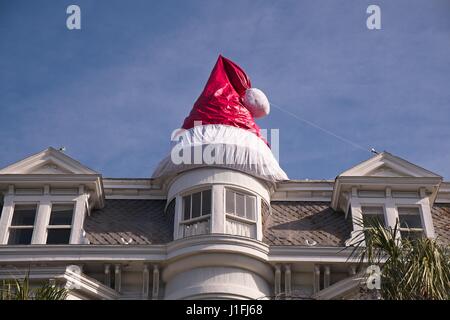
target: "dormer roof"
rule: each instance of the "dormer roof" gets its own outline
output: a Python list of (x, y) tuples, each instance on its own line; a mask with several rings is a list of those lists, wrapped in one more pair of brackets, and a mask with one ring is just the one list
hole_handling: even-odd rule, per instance
[(398, 188), (399, 190), (418, 189), (423, 188), (429, 195), (432, 203), (436, 197), (439, 186), (443, 179), (441, 176), (388, 152), (382, 152), (345, 171), (336, 177), (333, 193), (331, 206), (335, 209), (339, 209), (339, 203), (343, 193), (354, 187), (365, 189), (382, 189), (387, 187)]

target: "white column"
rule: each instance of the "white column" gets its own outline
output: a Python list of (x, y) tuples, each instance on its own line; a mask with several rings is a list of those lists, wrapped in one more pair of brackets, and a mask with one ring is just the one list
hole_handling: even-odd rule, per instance
[(330, 284), (330, 267), (331, 266), (327, 265), (325, 266), (324, 267), (324, 288), (328, 288)]
[(260, 241), (264, 240), (263, 239), (263, 232), (262, 227), (263, 229), (262, 222), (262, 198), (259, 196), (257, 196), (256, 199), (256, 223), (256, 239)]
[(434, 238), (436, 237), (432, 218), (430, 202), (428, 197), (426, 197), (422, 199), (421, 198), (420, 203), (421, 204), (420, 208), (425, 236), (429, 238)]
[(276, 299), (281, 292), (281, 270), (279, 265), (275, 265), (275, 272), (274, 291), (275, 297)]
[(314, 293), (316, 293), (320, 291), (320, 265), (314, 265)]
[(12, 219), (14, 209), (13, 194), (7, 194), (4, 198), (3, 207), (1, 216), (0, 221), (0, 244), (7, 244), (8, 240), (9, 231), (8, 229)]
[(286, 264), (285, 267), (285, 293), (286, 297), (291, 297), (292, 293), (291, 286), (291, 266), (288, 264)]
[(159, 288), (160, 274), (159, 270), (158, 265), (154, 265), (153, 270), (153, 280), (152, 285), (153, 283), (152, 298), (153, 300), (157, 300), (159, 296)]
[(50, 219), (51, 211), (51, 203), (49, 191), (50, 189), (48, 185), (44, 185), (44, 194), (41, 200), (37, 206), (37, 211), (35, 221), (33, 234), (31, 244), (45, 244), (47, 236), (47, 227), (49, 223)]
[(174, 224), (174, 240), (179, 239), (183, 237), (182, 230), (183, 232), (183, 228), (180, 228), (180, 224), (183, 208), (182, 199), (183, 198), (179, 195), (175, 197)]
[(225, 233), (225, 219), (224, 196), (224, 187), (220, 185), (212, 185), (212, 205), (211, 228), (211, 233)]
[(121, 291), (121, 266), (122, 265), (118, 264), (116, 265), (115, 266), (115, 279), (114, 284), (115, 290), (120, 293)]
[(394, 199), (392, 197), (390, 190), (390, 188), (387, 188), (386, 193), (385, 210), (385, 214), (386, 226), (393, 228), (394, 228), (397, 222), (398, 214), (397, 216), (397, 211)]
[(72, 226), (72, 230), (70, 238), (70, 244), (78, 244), (82, 243), (82, 231), (84, 223), (86, 212), (86, 207), (88, 202), (89, 196), (88, 194), (83, 194), (78, 196), (75, 203), (73, 223)]
[(363, 236), (363, 228), (362, 224), (363, 218), (361, 204), (357, 195), (357, 190), (354, 186), (352, 189), (352, 193), (350, 201), (351, 208), (352, 222), (353, 230), (351, 233), (350, 239), (346, 240), (346, 245), (354, 244), (360, 241)]
[(104, 267), (104, 284), (109, 287), (111, 287), (111, 269), (109, 264), (106, 264)]
[(148, 299), (149, 289), (149, 274), (148, 265), (146, 264), (144, 264), (143, 271), (143, 281), (142, 294), (142, 298), (144, 299)]

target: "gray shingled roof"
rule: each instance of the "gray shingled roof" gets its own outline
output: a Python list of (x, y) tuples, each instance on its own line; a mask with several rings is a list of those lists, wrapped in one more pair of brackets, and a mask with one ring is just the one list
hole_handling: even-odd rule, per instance
[(350, 235), (352, 228), (350, 219), (346, 219), (342, 213), (338, 213), (329, 207), (330, 202), (310, 202), (288, 201), (275, 201), (271, 203), (272, 213), (267, 219), (263, 228), (264, 242), (270, 245), (291, 245), (308, 246), (307, 240), (311, 244), (316, 242), (316, 246), (343, 246)]
[(432, 217), (436, 235), (439, 241), (447, 245), (450, 245), (450, 204), (435, 204), (432, 209)]
[(126, 241), (133, 240), (130, 244), (162, 244), (167, 243), (173, 240), (173, 216), (164, 214), (164, 209), (166, 204), (166, 200), (106, 200), (104, 209), (93, 211), (91, 216), (87, 217), (84, 227), (87, 237), (91, 244), (125, 244), (121, 239), (122, 238)]
[[(132, 244), (164, 244), (173, 241), (173, 215), (164, 212), (166, 200), (131, 200), (121, 199), (119, 200), (107, 200), (104, 208), (100, 210), (95, 210), (85, 221), (84, 229), (91, 244), (124, 244), (121, 238), (127, 241), (133, 239)], [(263, 225), (263, 241), (270, 245), (292, 245), (307, 246), (307, 239), (310, 243), (317, 242), (316, 246), (343, 246), (349, 237), (352, 228), (350, 219), (345, 219), (343, 214), (336, 212), (329, 207), (330, 202), (280, 201), (272, 201), (271, 206), (271, 214), (264, 214)], [(450, 244), (450, 204), (437, 204), (432, 208), (432, 213), (436, 234), (443, 243)]]

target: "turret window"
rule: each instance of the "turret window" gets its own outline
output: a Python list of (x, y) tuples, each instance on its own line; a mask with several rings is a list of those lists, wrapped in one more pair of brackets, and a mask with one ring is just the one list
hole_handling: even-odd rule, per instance
[(212, 194), (210, 189), (208, 189), (190, 194), (190, 195), (183, 196), (183, 211), (182, 220), (180, 223), (179, 231), (181, 237), (185, 237), (197, 235), (210, 233), (211, 201)]
[(256, 208), (257, 198), (255, 196), (230, 189), (225, 189), (225, 202), (226, 224), (225, 229), (228, 234), (243, 236), (252, 238), (256, 238), (256, 214), (257, 206)]
[(206, 190), (194, 193), (183, 197), (183, 202), (184, 212), (183, 216), (185, 221), (197, 218), (211, 214), (211, 190)]
[(248, 195), (231, 190), (227, 189), (226, 192), (226, 213), (239, 217), (254, 221), (255, 220), (256, 204), (256, 197), (254, 196)]

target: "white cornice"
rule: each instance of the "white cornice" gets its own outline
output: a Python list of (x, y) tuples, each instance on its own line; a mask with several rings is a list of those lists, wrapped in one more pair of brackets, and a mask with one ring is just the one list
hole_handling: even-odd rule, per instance
[(346, 262), (350, 253), (349, 249), (341, 247), (316, 247), (294, 246), (271, 246), (249, 238), (227, 235), (203, 235), (178, 240), (165, 245), (68, 245), (60, 246), (44, 245), (22, 246), (0, 246), (0, 263), (5, 264), (19, 262), (56, 262), (60, 261), (69, 262), (110, 261), (136, 261), (169, 262), (187, 256), (203, 253), (233, 253), (247, 256), (262, 261), (271, 263), (284, 262)]
[(340, 174), (339, 177), (348, 176), (369, 176), (372, 171), (382, 166), (386, 166), (397, 171), (402, 174), (412, 177), (429, 177), (442, 178), (442, 177), (430, 171), (401, 158), (393, 155), (387, 152), (383, 152), (363, 162)]
[(102, 177), (100, 174), (0, 174), (0, 188), (5, 188), (9, 185), (33, 187), (46, 185), (55, 186), (66, 186), (68, 185), (73, 186), (84, 185), (95, 191), (95, 199), (94, 203), (99, 207), (104, 207), (104, 191)]
[(42, 151), (8, 166), (0, 170), (0, 174), (25, 174), (32, 173), (32, 170), (48, 163), (52, 163), (58, 165), (66, 171), (68, 171), (63, 173), (80, 174), (98, 174), (95, 171), (83, 165), (79, 162), (60, 151), (57, 150), (51, 147)]

